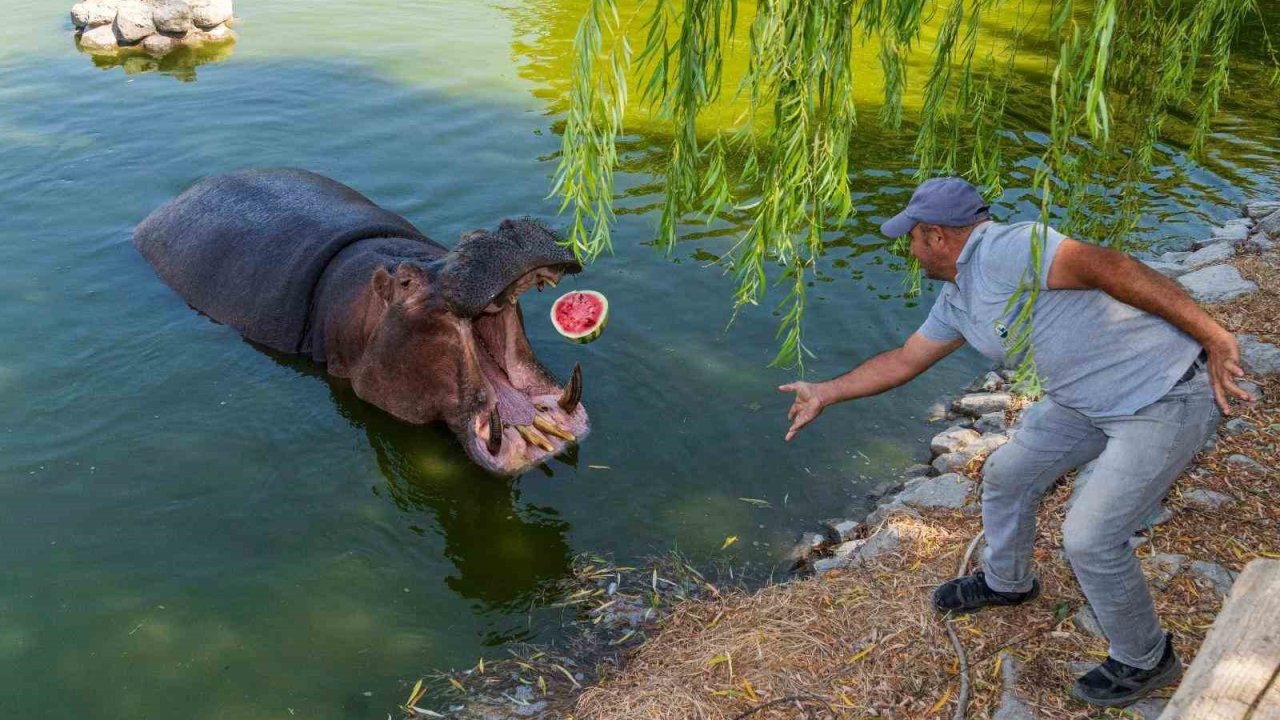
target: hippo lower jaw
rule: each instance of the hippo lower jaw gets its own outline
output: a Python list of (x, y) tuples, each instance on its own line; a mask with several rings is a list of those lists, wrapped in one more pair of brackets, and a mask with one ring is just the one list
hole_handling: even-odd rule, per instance
[(479, 465), (496, 474), (514, 475), (560, 454), (586, 436), (590, 430), (587, 412), (581, 402), (582, 380), (580, 367), (576, 366), (568, 383), (562, 387), (536, 358), (524, 333), (518, 296), (530, 288), (556, 284), (565, 272), (564, 267), (548, 266), (530, 271), (512, 283), (470, 322), (480, 368), (485, 384), (483, 395), (486, 400), (467, 418), (465, 430), (460, 433), (468, 453)]

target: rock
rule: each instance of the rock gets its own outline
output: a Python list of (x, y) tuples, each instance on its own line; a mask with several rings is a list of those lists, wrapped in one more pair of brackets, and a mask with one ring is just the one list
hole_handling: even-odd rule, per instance
[(940, 475), (957, 472), (963, 469), (969, 462), (972, 458), (967, 453), (961, 452), (947, 453), (935, 458), (932, 463), (933, 469)]
[(191, 8), (191, 17), (194, 24), (201, 29), (206, 29), (221, 25), (231, 19), (233, 14), (232, 0), (192, 0), (190, 4)]
[(926, 412), (926, 421), (932, 423), (951, 419), (953, 415), (950, 410), (952, 398), (945, 396), (931, 405)]
[(1247, 242), (1253, 246), (1258, 251), (1268, 253), (1276, 250), (1277, 244), (1280, 240), (1269, 239), (1264, 233), (1257, 233), (1250, 237)]
[(1246, 372), (1255, 375), (1270, 375), (1280, 373), (1280, 349), (1274, 345), (1260, 341), (1256, 336), (1248, 334), (1242, 334), (1237, 336), (1240, 352), (1241, 365)]
[(113, 53), (118, 50), (119, 45), (112, 25), (106, 24), (88, 28), (79, 36), (80, 48), (93, 54)]
[(1250, 226), (1242, 223), (1238, 221), (1229, 222), (1221, 227), (1215, 227), (1211, 232), (1212, 238), (1216, 241), (1224, 241), (1234, 244), (1245, 240), (1248, 236)]
[(896, 528), (886, 527), (867, 539), (850, 541), (837, 546), (830, 557), (817, 560), (813, 565), (815, 573), (823, 574), (838, 568), (847, 568), (900, 548), (900, 536)]
[(994, 371), (990, 371), (985, 375), (980, 389), (986, 392), (996, 392), (1002, 390), (1007, 383), (1001, 375)]
[(156, 32), (156, 28), (152, 21), (151, 7), (142, 0), (124, 0), (118, 8), (114, 23), (117, 36), (121, 39), (122, 43), (135, 43)]
[(1012, 402), (1012, 395), (1008, 393), (976, 393), (963, 396), (953, 403), (953, 409), (957, 412), (976, 418), (987, 413), (1006, 410)]
[(903, 504), (921, 509), (958, 509), (964, 506), (975, 485), (973, 481), (959, 474), (949, 473), (937, 477), (924, 479), (899, 495), (899, 499)]
[(1125, 708), (1127, 712), (1137, 716), (1137, 720), (1157, 720), (1163, 712), (1169, 701), (1167, 698), (1145, 698)]
[(116, 15), (116, 0), (89, 0), (72, 6), (70, 13), (73, 24), (78, 28), (93, 27), (112, 23)]
[(1149, 543), (1150, 541), (1148, 537), (1140, 535), (1136, 535), (1129, 538), (1128, 544), (1131, 549), (1135, 550)]
[(1260, 401), (1264, 399), (1264, 393), (1260, 386), (1251, 381), (1245, 380), (1237, 381), (1237, 387), (1239, 387), (1251, 396), (1256, 401)]
[(193, 28), (192, 11), (187, 0), (157, 0), (152, 11), (152, 20), (154, 25), (159, 31), (180, 34), (185, 33)]
[[(862, 523), (858, 521), (847, 519), (832, 519), (827, 520), (822, 523), (825, 533), (825, 537), (831, 542), (836, 543), (854, 540), (862, 527)], [(816, 535), (816, 533), (807, 533), (804, 535)]]
[(1176, 278), (1187, 273), (1192, 271), (1192, 268), (1182, 263), (1171, 263), (1159, 261), (1147, 260), (1141, 261), (1155, 271), (1170, 278)]
[(200, 40), (204, 42), (224, 42), (235, 38), (235, 33), (231, 31), (227, 25), (223, 24), (200, 32), (199, 33)]
[(963, 452), (971, 458), (989, 454), (1010, 440), (1010, 436), (1002, 433), (990, 433), (983, 436), (969, 445)]
[(1257, 229), (1272, 239), (1280, 239), (1280, 210), (1277, 210), (1258, 220), (1257, 225)]
[(1267, 474), (1267, 467), (1242, 454), (1234, 454), (1227, 457), (1225, 461), (1227, 464), (1250, 473)]
[(1246, 216), (1252, 219), (1257, 220), (1280, 210), (1280, 200), (1256, 200), (1243, 203), (1242, 209)]
[(1222, 426), (1222, 432), (1231, 435), (1238, 435), (1255, 430), (1256, 426), (1242, 418), (1237, 417), (1229, 420)]
[(827, 542), (826, 535), (815, 532), (804, 532), (788, 554), (788, 558), (793, 568), (803, 564)]
[(984, 433), (993, 433), (1000, 432), (1007, 429), (1007, 423), (1004, 411), (997, 411), (982, 415), (974, 425), (975, 430)]
[(1000, 651), (1000, 663), (1002, 678), (1002, 688), (999, 707), (992, 716), (993, 720), (1035, 720), (1035, 714), (1019, 696), (1016, 690), (1022, 664), (1018, 658), (1007, 651)]
[(1073, 617), (1073, 622), (1078, 629), (1094, 637), (1102, 638), (1106, 637), (1105, 633), (1097, 619), (1095, 614), (1090, 605), (1085, 603), (1077, 612)]
[(904, 479), (909, 479), (919, 477), (924, 477), (933, 474), (933, 469), (931, 465), (917, 463), (904, 470), (901, 475)]
[(1158, 508), (1149, 515), (1143, 522), (1141, 527), (1145, 529), (1149, 529), (1163, 524), (1173, 518), (1173, 514), (1171, 510), (1162, 503)]
[(1192, 561), (1189, 570), (1193, 575), (1211, 585), (1222, 596), (1228, 595), (1237, 575), (1221, 565), (1205, 561)]
[(1258, 285), (1243, 278), (1235, 267), (1228, 265), (1217, 265), (1196, 270), (1176, 279), (1196, 301), (1204, 303), (1225, 302), (1256, 291)]
[(973, 430), (957, 426), (954, 426), (937, 435), (931, 440), (930, 447), (934, 456), (962, 451), (971, 443), (979, 438), (980, 434)]
[(1186, 251), (1170, 251), (1162, 254), (1158, 259), (1159, 261), (1167, 263), (1181, 263), (1193, 253)]
[(877, 507), (875, 511), (868, 515), (864, 522), (869, 526), (874, 526), (879, 524), (891, 516), (897, 514), (919, 517), (919, 513), (913, 508), (907, 506), (895, 497), (893, 499)]
[(1167, 553), (1160, 553), (1144, 559), (1143, 563), (1150, 571), (1153, 578), (1153, 584), (1159, 589), (1164, 589), (1173, 578), (1182, 568), (1186, 561), (1186, 555)]
[(1235, 256), (1235, 245), (1230, 242), (1218, 242), (1204, 247), (1192, 253), (1184, 262), (1186, 266), (1193, 269), (1205, 266), (1224, 262)]
[(1234, 498), (1225, 494), (1210, 490), (1198, 488), (1182, 494), (1182, 501), (1189, 507), (1204, 510), (1215, 510), (1225, 505), (1233, 504), (1237, 502)]
[(169, 37), (158, 33), (149, 36), (144, 39), (142, 43), (143, 49), (150, 55), (158, 57), (163, 56), (172, 51), (175, 45), (175, 41)]
[(859, 560), (867, 560), (898, 550), (901, 545), (901, 538), (898, 530), (890, 527), (885, 527), (869, 538), (853, 555)]

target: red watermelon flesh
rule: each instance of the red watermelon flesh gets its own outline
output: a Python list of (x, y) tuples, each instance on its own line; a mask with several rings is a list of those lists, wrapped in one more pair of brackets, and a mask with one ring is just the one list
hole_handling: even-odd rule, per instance
[(568, 339), (580, 342), (587, 342), (598, 337), (607, 321), (608, 311), (608, 300), (600, 293), (588, 290), (567, 293), (557, 300), (551, 310), (552, 321), (557, 330)]

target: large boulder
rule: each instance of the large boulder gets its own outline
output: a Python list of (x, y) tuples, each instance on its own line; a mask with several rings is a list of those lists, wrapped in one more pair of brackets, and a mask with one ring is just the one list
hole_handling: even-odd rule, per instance
[(191, 0), (191, 11), (193, 24), (202, 29), (209, 29), (221, 25), (231, 19), (233, 14), (232, 0)]
[[(1193, 269), (1227, 261), (1235, 255), (1235, 245), (1231, 242), (1224, 241), (1208, 245), (1196, 251), (1183, 261), (1186, 266)], [(1244, 240), (1247, 234), (1241, 236), (1240, 240)]]
[(1280, 209), (1258, 220), (1257, 228), (1269, 237), (1273, 239), (1280, 239)]
[(123, 43), (136, 43), (151, 35), (156, 33), (156, 28), (152, 20), (152, 8), (142, 0), (125, 0), (118, 8), (114, 21), (116, 33)]
[(1263, 375), (1280, 374), (1280, 347), (1260, 341), (1257, 337), (1249, 334), (1240, 334), (1238, 340), (1242, 367), (1246, 372), (1256, 375)]
[(905, 505), (921, 509), (961, 509), (976, 485), (973, 481), (959, 474), (950, 473), (936, 477), (913, 482), (898, 498)]
[(175, 45), (174, 39), (168, 36), (159, 33), (148, 36), (142, 41), (142, 47), (148, 54), (156, 57), (160, 57), (166, 55), (172, 51)]
[(119, 44), (113, 27), (110, 23), (87, 28), (80, 36), (80, 48), (92, 54), (100, 54), (113, 53), (118, 50)]
[(1260, 219), (1280, 210), (1280, 200), (1258, 200), (1244, 203), (1242, 209), (1248, 217), (1256, 220)]
[(192, 8), (186, 0), (156, 0), (152, 13), (152, 20), (157, 30), (164, 32), (178, 34), (184, 34), (193, 28)]
[(1177, 280), (1196, 301), (1204, 303), (1225, 302), (1253, 292), (1258, 289), (1256, 284), (1243, 278), (1235, 267), (1228, 265), (1216, 265), (1200, 269), (1180, 277)]
[(955, 401), (953, 406), (955, 411), (976, 418), (988, 413), (998, 411), (1003, 411), (1009, 407), (1013, 399), (1011, 394), (1002, 392), (993, 393), (976, 393), (964, 396)]
[(954, 426), (933, 437), (930, 444), (931, 450), (934, 456), (955, 452), (963, 451), (971, 443), (979, 439), (980, 434), (974, 430), (958, 426)]
[(1191, 271), (1193, 268), (1181, 263), (1173, 263), (1154, 260), (1144, 260), (1142, 262), (1154, 270), (1167, 277), (1172, 278), (1176, 278)]
[(116, 17), (117, 5), (116, 0), (88, 0), (73, 5), (70, 12), (72, 22), (78, 28), (94, 27), (112, 23)]

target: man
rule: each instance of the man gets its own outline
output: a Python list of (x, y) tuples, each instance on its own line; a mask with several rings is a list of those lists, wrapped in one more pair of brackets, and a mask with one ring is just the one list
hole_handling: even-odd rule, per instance
[(880, 226), (889, 238), (911, 234), (911, 251), (929, 278), (946, 282), (923, 325), (900, 347), (875, 356), (842, 376), (821, 383), (793, 382), (779, 388), (795, 394), (787, 442), (831, 404), (876, 394), (908, 382), (967, 341), (991, 360), (1012, 365), (1021, 358), (1006, 357), (1015, 318), (1027, 298), (1018, 289), (1036, 278), (1031, 249), (1033, 240), (1041, 246), (1040, 292), (1033, 308), (1030, 345), (1047, 396), (1027, 412), (1012, 439), (989, 458), (984, 471), (982, 509), (987, 545), (980, 572), (939, 585), (932, 600), (943, 613), (1028, 602), (1040, 591), (1031, 567), (1037, 505), (1043, 493), (1068, 471), (1096, 458), (1091, 477), (1063, 522), (1063, 546), (1081, 586), (1110, 642), (1109, 659), (1079, 679), (1073, 692), (1082, 700), (1099, 705), (1125, 705), (1180, 678), (1181, 664), (1160, 625), (1140, 565), (1127, 541), (1159, 504), (1173, 482), (1216, 427), (1220, 411), (1229, 415), (1228, 396), (1252, 400), (1234, 381), (1241, 376), (1236, 338), (1212, 319), (1173, 282), (1120, 252), (1078, 242), (1036, 223), (996, 224), (976, 188), (958, 177), (925, 181), (915, 192), (905, 210)]

